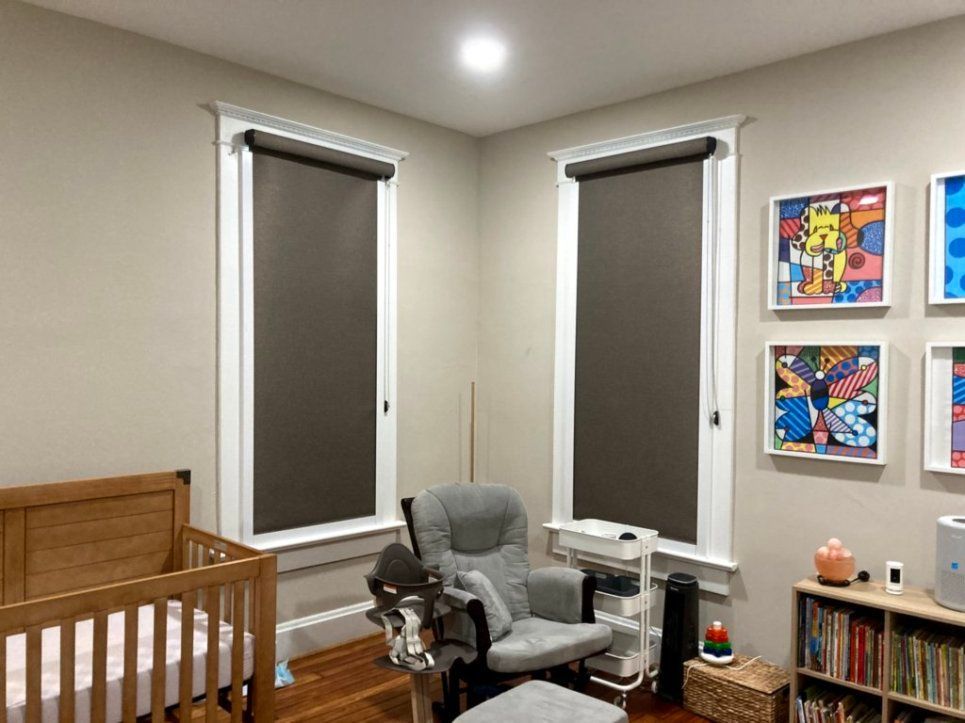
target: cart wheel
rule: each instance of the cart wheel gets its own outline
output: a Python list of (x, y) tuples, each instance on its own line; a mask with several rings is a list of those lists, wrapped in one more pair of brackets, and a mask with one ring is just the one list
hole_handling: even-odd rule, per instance
[(627, 696), (625, 692), (623, 694), (616, 696), (613, 701), (614, 705), (619, 707), (625, 711), (627, 707)]
[(651, 691), (654, 695), (658, 693), (658, 681), (654, 679), (651, 683)]

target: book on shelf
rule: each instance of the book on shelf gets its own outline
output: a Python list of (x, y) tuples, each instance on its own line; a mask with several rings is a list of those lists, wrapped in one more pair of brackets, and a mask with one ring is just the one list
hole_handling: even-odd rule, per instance
[(943, 706), (965, 711), (965, 641), (961, 637), (939, 633), (924, 627), (904, 626), (893, 629), (891, 640), (891, 688), (895, 692)]
[(881, 723), (880, 710), (859, 694), (816, 684), (806, 688), (796, 699), (797, 723)]
[(852, 608), (811, 597), (804, 597), (801, 602), (799, 612), (798, 666), (840, 679), (871, 687), (881, 686), (884, 651), (883, 628), (882, 620)]

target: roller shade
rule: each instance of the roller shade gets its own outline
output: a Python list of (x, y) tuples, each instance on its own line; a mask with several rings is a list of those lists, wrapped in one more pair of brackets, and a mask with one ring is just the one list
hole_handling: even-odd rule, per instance
[(677, 162), (685, 160), (702, 160), (716, 152), (716, 139), (711, 136), (698, 139), (603, 157), (596, 159), (566, 164), (564, 171), (565, 175), (578, 181), (583, 181), (642, 170), (649, 166), (671, 162)]
[(364, 157), (309, 143), (252, 129), (245, 132), (244, 136), (245, 142), (251, 149), (264, 151), (309, 159), (343, 171), (353, 173), (369, 179), (388, 179), (395, 175), (395, 168), (393, 164)]
[(371, 176), (365, 177), (286, 153), (265, 152), (255, 145), (252, 160), (253, 205), (254, 373), (253, 530), (258, 534), (374, 515), (376, 494), (376, 446), (378, 318), (378, 186)]
[(661, 537), (693, 543), (697, 540), (698, 458), (700, 416), (700, 350), (703, 166), (688, 149), (686, 160), (667, 161), (620, 175), (609, 175), (580, 185), (579, 195), (573, 475), (574, 517), (610, 520), (659, 530)]

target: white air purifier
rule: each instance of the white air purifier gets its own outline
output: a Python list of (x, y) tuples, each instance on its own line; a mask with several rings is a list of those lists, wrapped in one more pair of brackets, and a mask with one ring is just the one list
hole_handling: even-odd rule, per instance
[(938, 603), (946, 607), (960, 611), (965, 611), (965, 516), (943, 516), (937, 520), (936, 576), (935, 577), (935, 598)]

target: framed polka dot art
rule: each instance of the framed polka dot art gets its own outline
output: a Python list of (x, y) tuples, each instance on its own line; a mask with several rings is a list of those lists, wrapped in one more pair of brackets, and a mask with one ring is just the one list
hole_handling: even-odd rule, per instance
[(773, 197), (770, 202), (769, 267), (769, 309), (787, 311), (804, 309), (890, 306), (893, 239), (893, 182), (881, 182), (830, 190)]
[(887, 345), (882, 342), (855, 343), (769, 342), (765, 348), (765, 452), (769, 454), (858, 463), (884, 465), (885, 460), (887, 376)]
[(929, 301), (934, 304), (965, 303), (965, 171), (932, 175), (930, 191), (931, 220), (930, 227), (930, 264)]
[(927, 344), (926, 359), (925, 413), (924, 441), (925, 468), (930, 471), (960, 474), (965, 474), (965, 341), (959, 342), (935, 342)]

